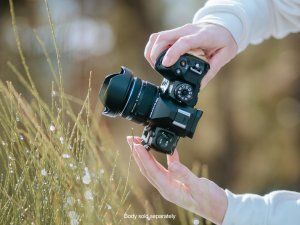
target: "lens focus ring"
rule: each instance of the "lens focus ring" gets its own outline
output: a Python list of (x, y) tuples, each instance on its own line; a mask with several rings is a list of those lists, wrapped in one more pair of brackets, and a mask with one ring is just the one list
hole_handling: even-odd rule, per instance
[(123, 110), (121, 115), (129, 120), (131, 120), (137, 123), (146, 123), (148, 119), (148, 115), (151, 111), (151, 109), (158, 95), (158, 87), (152, 84), (142, 80), (138, 78), (135, 78), (134, 84), (132, 85), (129, 97), (128, 98), (126, 105)]

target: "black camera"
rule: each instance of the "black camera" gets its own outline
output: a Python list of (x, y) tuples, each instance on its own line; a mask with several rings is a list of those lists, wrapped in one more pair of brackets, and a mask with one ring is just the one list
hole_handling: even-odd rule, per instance
[(172, 155), (180, 137), (187, 137), (192, 138), (199, 120), (204, 112), (193, 108), (196, 104), (198, 99), (198, 93), (200, 90), (200, 84), (202, 79), (210, 68), (207, 62), (199, 58), (189, 54), (182, 55), (176, 63), (170, 67), (163, 67), (162, 62), (166, 50), (158, 57), (155, 68), (164, 78), (159, 87), (153, 84), (135, 77), (131, 71), (125, 67), (122, 67), (121, 72), (107, 76), (100, 90), (99, 96), (105, 108), (102, 114), (111, 117), (121, 116), (135, 122), (145, 126), (142, 136), (142, 143), (148, 151), (151, 147), (160, 152)]

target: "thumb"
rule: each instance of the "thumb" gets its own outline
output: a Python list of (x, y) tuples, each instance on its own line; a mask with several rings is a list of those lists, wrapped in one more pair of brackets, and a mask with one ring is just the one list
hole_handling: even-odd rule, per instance
[(210, 69), (207, 73), (203, 78), (201, 82), (201, 89), (203, 89), (207, 85), (210, 80), (214, 78), (219, 71), (225, 63), (224, 62), (224, 55), (222, 50), (219, 50), (219, 52), (215, 53), (213, 57), (210, 59), (208, 61), (210, 65)]
[(191, 187), (196, 183), (198, 178), (185, 166), (179, 162), (177, 161), (175, 161), (170, 164), (168, 168), (169, 170), (170, 175), (177, 180), (183, 183), (189, 187)]
[(211, 79), (213, 79), (222, 67), (226, 64), (234, 57), (236, 53), (233, 49), (231, 52), (229, 48), (224, 48), (216, 50), (216, 52), (212, 53), (213, 55), (208, 61), (210, 65), (210, 69), (206, 75), (204, 77), (201, 82), (201, 89), (203, 89)]

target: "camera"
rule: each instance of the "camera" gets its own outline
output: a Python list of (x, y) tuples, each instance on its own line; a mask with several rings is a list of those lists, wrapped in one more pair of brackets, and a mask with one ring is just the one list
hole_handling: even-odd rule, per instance
[(193, 137), (196, 127), (203, 113), (202, 111), (194, 108), (197, 102), (200, 89), (200, 84), (202, 79), (210, 68), (209, 64), (204, 60), (190, 54), (183, 54), (176, 63), (169, 67), (163, 67), (162, 61), (166, 51), (163, 51), (159, 56), (155, 65), (155, 70), (161, 74), (164, 78), (160, 86), (157, 86), (153, 84), (134, 76), (132, 72), (126, 67), (122, 67), (120, 73), (111, 74), (106, 77), (99, 93), (99, 96), (105, 108), (102, 114), (111, 117), (121, 116), (127, 119), (145, 126), (142, 136), (142, 143), (147, 150), (153, 149), (160, 152), (172, 155), (180, 137)]

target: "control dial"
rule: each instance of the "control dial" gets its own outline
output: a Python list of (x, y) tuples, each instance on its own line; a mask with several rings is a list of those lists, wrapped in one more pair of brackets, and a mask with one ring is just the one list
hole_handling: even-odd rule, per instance
[(176, 98), (181, 101), (183, 102), (187, 102), (191, 100), (193, 97), (193, 87), (190, 85), (185, 83), (181, 83), (183, 84), (180, 84), (176, 87), (174, 91), (175, 93)]

